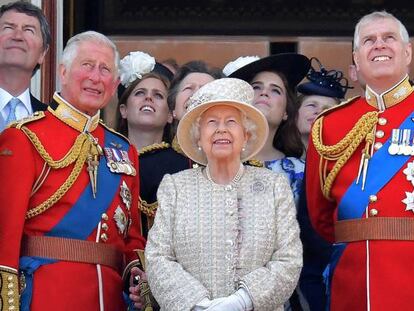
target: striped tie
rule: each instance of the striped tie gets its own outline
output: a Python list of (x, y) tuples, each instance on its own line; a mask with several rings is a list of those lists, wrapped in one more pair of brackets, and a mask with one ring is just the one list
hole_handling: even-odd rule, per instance
[(7, 105), (9, 106), (9, 113), (5, 123), (7, 125), (12, 122), (15, 121), (16, 121), (16, 107), (17, 107), (19, 103), (21, 103), (20, 99), (13, 97), (8, 103)]

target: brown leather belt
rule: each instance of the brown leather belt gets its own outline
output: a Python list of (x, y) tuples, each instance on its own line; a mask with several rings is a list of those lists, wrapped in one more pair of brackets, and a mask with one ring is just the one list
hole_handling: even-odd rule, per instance
[(115, 269), (116, 270), (121, 273), (124, 267), (124, 256), (119, 250), (112, 246), (88, 241), (56, 237), (38, 236), (30, 236), (24, 235), (22, 240), (20, 256), (28, 256), (41, 257), (66, 261), (105, 265)]
[(404, 217), (370, 217), (372, 218), (367, 218), (347, 220), (339, 221), (335, 223), (335, 242), (348, 242), (370, 240), (414, 240), (414, 218)]

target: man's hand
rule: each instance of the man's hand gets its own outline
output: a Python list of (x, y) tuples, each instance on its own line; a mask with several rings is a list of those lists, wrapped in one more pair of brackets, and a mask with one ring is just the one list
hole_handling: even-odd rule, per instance
[(146, 273), (138, 268), (137, 267), (133, 267), (130, 272), (131, 275), (129, 285), (130, 283), (129, 292), (130, 292), (129, 297), (133, 302), (135, 308), (141, 309), (145, 306), (145, 302), (144, 297), (141, 296), (141, 286), (140, 286), (142, 281), (147, 281)]

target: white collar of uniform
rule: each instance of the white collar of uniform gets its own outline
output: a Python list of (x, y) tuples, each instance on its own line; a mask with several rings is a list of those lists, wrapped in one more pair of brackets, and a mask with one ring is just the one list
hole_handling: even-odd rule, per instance
[[(32, 110), (29, 88), (27, 88), (24, 92), (17, 96), (21, 101), (30, 115), (33, 111)], [(13, 96), (5, 90), (1, 88), (0, 89), (0, 111), (2, 111), (8, 103), (14, 96)]]

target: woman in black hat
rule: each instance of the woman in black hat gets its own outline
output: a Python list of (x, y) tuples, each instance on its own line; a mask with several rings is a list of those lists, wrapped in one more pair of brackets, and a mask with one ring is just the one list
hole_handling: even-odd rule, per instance
[[(302, 94), (298, 96), (299, 110), (297, 124), (301, 137), (303, 143), (306, 149), (308, 145), (309, 137), (311, 126), (318, 115), (325, 110), (335, 106), (345, 97), (346, 92), (349, 88), (347, 79), (343, 75), (342, 71), (332, 70), (327, 71), (322, 65), (319, 60), (315, 58), (311, 58), (311, 62), (314, 61), (319, 65), (319, 71), (312, 66), (307, 76), (308, 81), (299, 85), (296, 89)], [(305, 158), (305, 151), (301, 156)]]
[[(331, 245), (322, 239), (314, 230), (309, 219), (304, 192), (300, 195), (298, 210), (298, 219), (301, 230), (301, 239), (303, 246), (303, 257), (304, 263), (298, 285), (302, 294), (305, 298), (310, 310), (326, 310), (326, 288), (323, 278), (323, 273), (331, 257)], [(340, 100), (344, 98), (346, 91), (350, 88), (341, 71), (331, 70), (327, 71), (322, 65), (318, 59), (312, 57), (311, 62), (314, 61), (319, 65), (319, 71), (312, 66), (307, 76), (308, 81), (299, 85), (297, 89), (302, 94), (297, 98), (300, 105), (298, 119), (298, 127), (305, 145), (307, 147), (310, 132), (312, 124), (320, 113), (339, 104)]]
[(250, 164), (255, 165), (262, 165), (276, 172), (284, 173), (288, 178), (295, 196), (295, 201), (297, 204), (299, 191), (303, 180), (304, 162), (300, 157), (303, 151), (303, 145), (301, 141), (299, 132), (296, 125), (297, 111), (295, 92), (295, 87), (305, 76), (309, 69), (310, 65), (309, 59), (303, 55), (294, 53), (285, 53), (270, 56), (253, 61), (229, 74), (229, 76), (242, 79), (248, 82), (253, 86), (255, 93), (254, 106), (258, 108), (266, 117), (269, 127), (269, 136), (265, 145)]

